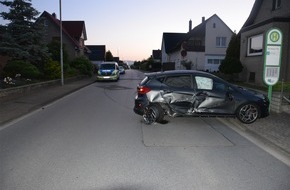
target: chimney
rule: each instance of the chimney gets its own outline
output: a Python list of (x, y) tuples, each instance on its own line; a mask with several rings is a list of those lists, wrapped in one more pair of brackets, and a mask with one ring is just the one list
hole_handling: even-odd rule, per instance
[(56, 19), (57, 18), (56, 13), (52, 13), (52, 16)]
[(192, 29), (192, 21), (190, 19), (189, 24), (189, 33)]
[(205, 20), (205, 17), (202, 17), (202, 24)]

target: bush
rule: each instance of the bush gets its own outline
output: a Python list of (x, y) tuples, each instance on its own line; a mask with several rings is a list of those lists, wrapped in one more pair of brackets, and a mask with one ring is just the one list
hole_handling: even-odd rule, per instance
[(13, 77), (14, 77), (18, 74), (21, 74), (21, 77), (32, 79), (38, 79), (41, 75), (41, 74), (37, 67), (30, 63), (26, 61), (18, 60), (12, 60), (14, 61), (9, 61), (5, 66), (3, 70), (4, 72), (4, 76)]
[(66, 78), (74, 77), (79, 75), (79, 74), (78, 70), (74, 68), (69, 67), (65, 69), (64, 76)]
[(72, 66), (70, 67), (77, 69), (80, 75), (81, 74), (91, 76), (93, 75), (93, 71), (94, 69), (93, 65), (86, 57), (82, 56), (79, 57), (72, 61), (70, 65)]
[(60, 79), (61, 77), (61, 67), (59, 62), (57, 61), (49, 60), (48, 63), (45, 64), (43, 70), (45, 78), (50, 79)]
[(280, 80), (278, 83), (273, 86), (273, 90), (276, 91), (281, 91), (283, 87), (283, 91), (286, 92), (290, 92), (290, 82), (284, 82), (282, 86), (282, 82)]

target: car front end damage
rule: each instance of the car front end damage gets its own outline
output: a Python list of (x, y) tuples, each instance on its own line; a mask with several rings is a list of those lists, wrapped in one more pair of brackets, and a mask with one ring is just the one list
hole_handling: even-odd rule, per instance
[(270, 104), (269, 100), (265, 95), (264, 98), (258, 101), (260, 103), (258, 103), (260, 107), (260, 118), (264, 118), (268, 116), (269, 116), (269, 108)]
[(254, 102), (259, 106), (260, 112), (259, 118), (264, 118), (268, 116), (269, 116), (269, 110), (270, 102), (268, 97), (263, 93), (259, 92), (256, 90), (251, 89), (238, 86), (238, 88), (243, 94), (252, 96), (253, 98), (253, 102)]

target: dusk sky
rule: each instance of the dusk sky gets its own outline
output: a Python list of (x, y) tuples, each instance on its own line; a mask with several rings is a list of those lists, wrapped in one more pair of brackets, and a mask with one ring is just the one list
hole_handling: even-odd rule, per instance
[[(213, 15), (216, 14), (227, 24), (232, 31), (239, 31), (249, 15), (255, 0), (205, 0), (201, 1), (193, 0), (62, 0), (62, 20), (81, 20), (85, 21), (87, 35), (88, 39), (85, 43), (87, 45), (106, 45), (106, 51), (110, 50), (114, 56), (119, 56), (121, 60), (141, 61), (150, 57), (153, 49), (161, 49), (162, 37), (163, 32), (169, 32), (186, 33), (189, 29), (189, 20), (192, 20), (192, 27), (199, 25), (204, 17), (207, 19)], [(44, 11), (51, 13), (55, 12), (59, 19), (59, 0), (32, 0), (32, 6), (41, 13)]]

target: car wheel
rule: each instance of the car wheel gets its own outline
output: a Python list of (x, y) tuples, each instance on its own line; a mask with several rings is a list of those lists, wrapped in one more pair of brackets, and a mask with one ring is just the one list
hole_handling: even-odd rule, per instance
[(155, 105), (150, 105), (146, 107), (144, 112), (143, 117), (144, 123), (148, 125), (152, 124), (156, 122), (160, 122), (162, 121), (164, 117), (164, 113), (162, 107), (159, 105), (157, 104), (153, 104)]
[(259, 116), (260, 112), (258, 107), (254, 104), (249, 103), (247, 104), (241, 105), (237, 111), (237, 116), (239, 120), (243, 123), (248, 124), (255, 122)]

